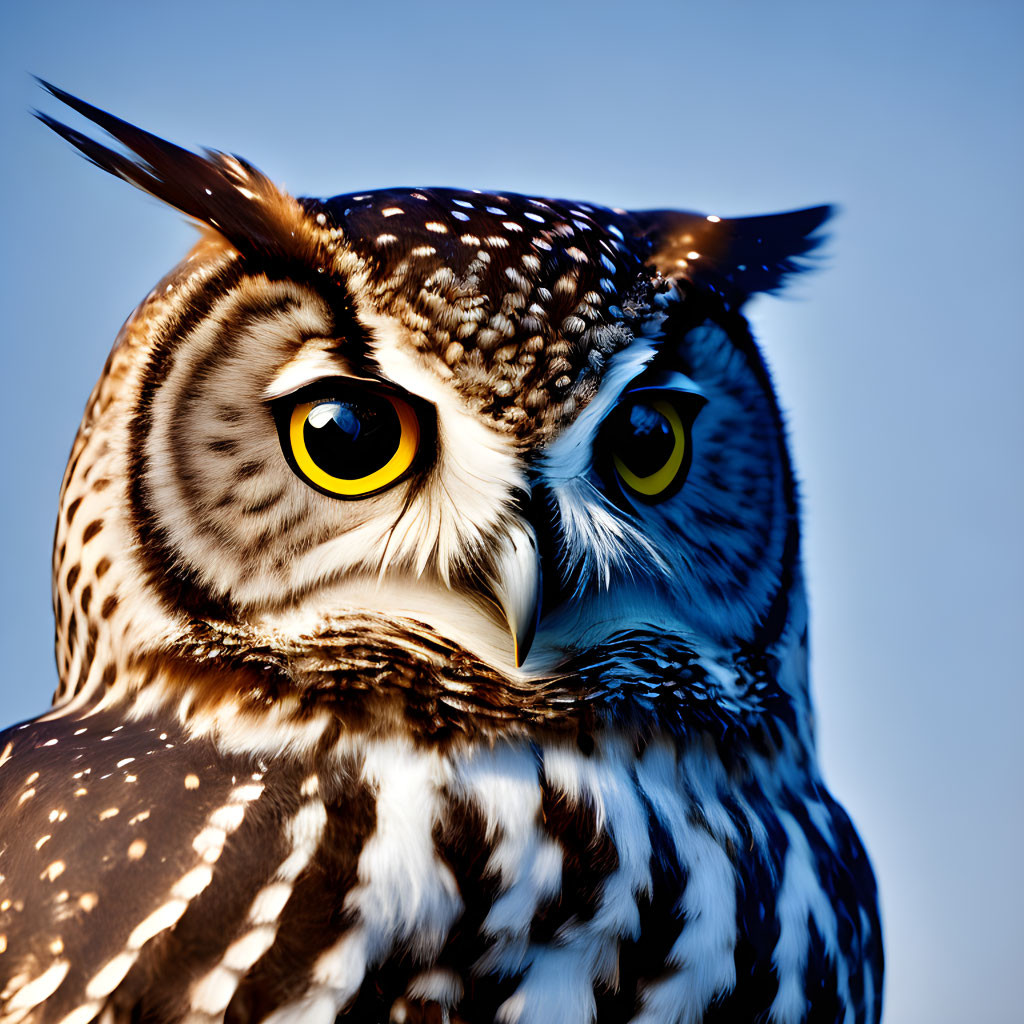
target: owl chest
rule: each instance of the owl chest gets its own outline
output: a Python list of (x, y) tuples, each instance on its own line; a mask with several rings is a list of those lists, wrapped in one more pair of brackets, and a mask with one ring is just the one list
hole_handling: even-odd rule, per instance
[(626, 1021), (699, 1020), (712, 1004), (752, 1015), (770, 1010), (783, 1022), (804, 1020), (809, 986), (838, 1019), (860, 1020), (874, 983), (869, 966), (858, 967), (872, 942), (873, 887), (860, 907), (860, 883), (842, 860), (853, 837), (843, 814), (779, 780), (733, 780), (707, 747), (683, 755), (667, 743), (655, 743), (639, 754), (612, 736), (587, 756), (569, 744), (513, 743), (467, 749), (448, 757), (391, 742), (363, 747), (348, 796), (326, 807), (315, 870), (343, 882), (330, 930), (335, 937), (315, 959), (315, 974), (334, 994), (369, 1015), (378, 1011), (371, 993), (389, 989), (399, 975), (405, 992), (461, 1008), (466, 1020), (567, 1021)]
[[(710, 1019), (746, 1020), (770, 1011), (776, 1021), (801, 1022), (812, 1004), (829, 1020), (872, 1021), (880, 988), (881, 961), (873, 879), (850, 823), (819, 786), (776, 763), (730, 774), (707, 744), (684, 750), (657, 739), (639, 752), (622, 737), (606, 733), (587, 754), (571, 743), (516, 741), (473, 744), (445, 752), (404, 738), (340, 737), (328, 756), (256, 759), (142, 720), (123, 727), (107, 712), (82, 721), (55, 721), (10, 734), (0, 803), (18, 824), (4, 855), (7, 953), (17, 984), (56, 979), (54, 1006), (65, 1016), (112, 999), (151, 1020), (219, 1020), (386, 1021), (402, 1008), (446, 1008), (452, 1020), (534, 1024), (643, 1024)], [(55, 744), (77, 771), (45, 771)]]

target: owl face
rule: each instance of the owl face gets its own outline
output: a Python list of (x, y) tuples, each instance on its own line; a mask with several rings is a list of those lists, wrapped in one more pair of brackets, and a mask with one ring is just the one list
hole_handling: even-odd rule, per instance
[[(114, 563), (118, 605), (130, 588), (134, 618), (120, 625), (124, 638), (146, 633), (166, 651), (211, 622), (247, 648), (334, 642), (366, 622), (464, 652), (506, 680), (550, 679), (573, 660), (636, 633), (673, 635), (714, 648), (769, 647), (784, 633), (798, 589), (798, 528), (790, 467), (771, 382), (739, 309), (749, 293), (774, 289), (814, 243), (825, 209), (736, 221), (663, 211), (635, 213), (515, 195), (441, 189), (392, 190), (296, 202), (238, 158), (189, 154), (55, 90), (56, 95), (106, 129), (139, 157), (128, 159), (47, 118), (43, 119), (101, 165), (179, 207), (209, 229), (190, 257), (154, 290), (127, 325), (90, 403), (65, 484), (56, 574), (59, 629), (73, 636), (63, 656), (77, 689), (89, 690), (89, 638), (67, 610), (80, 602), (66, 565)], [(98, 544), (78, 531), (85, 520), (102, 523)]]

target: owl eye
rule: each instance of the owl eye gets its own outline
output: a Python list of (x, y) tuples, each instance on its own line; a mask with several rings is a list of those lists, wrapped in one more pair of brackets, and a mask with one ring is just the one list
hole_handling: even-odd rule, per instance
[(409, 402), (394, 394), (379, 392), (348, 384), (334, 382), (320, 397), (296, 401), (294, 395), (277, 414), (283, 451), (294, 471), (311, 486), (330, 496), (354, 499), (378, 493), (400, 480), (412, 467), (420, 446), (421, 431), (419, 419)]
[(642, 390), (633, 395), (627, 395), (625, 400), (614, 412), (605, 425), (605, 436), (612, 465), (622, 487), (628, 495), (649, 502), (661, 501), (676, 493), (685, 481), (692, 457), (691, 429), (693, 421), (704, 400), (698, 395), (679, 392)]

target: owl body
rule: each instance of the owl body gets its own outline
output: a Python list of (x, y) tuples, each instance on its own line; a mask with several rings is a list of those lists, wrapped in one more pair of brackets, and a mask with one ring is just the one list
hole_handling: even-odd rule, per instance
[(238, 158), (188, 153), (52, 89), (135, 154), (129, 158), (43, 117), (92, 160), (190, 214), (209, 229), (186, 261), (157, 286), (125, 326), (88, 405), (63, 484), (53, 563), (59, 685), (51, 712), (0, 735), (0, 1021), (467, 1021), (536, 1022), (877, 1021), (881, 1005), (881, 941), (873, 877), (857, 833), (818, 775), (806, 675), (806, 624), (795, 491), (774, 391), (740, 309), (750, 293), (774, 289), (812, 246), (826, 210), (734, 221), (663, 211), (635, 213), (508, 194), (416, 188), (295, 201)]

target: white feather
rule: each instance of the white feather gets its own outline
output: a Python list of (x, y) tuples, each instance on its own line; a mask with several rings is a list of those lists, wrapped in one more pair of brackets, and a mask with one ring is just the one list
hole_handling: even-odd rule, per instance
[(827, 957), (835, 964), (838, 995), (845, 1005), (849, 1005), (849, 983), (844, 958), (839, 955), (836, 916), (818, 878), (807, 837), (794, 817), (785, 811), (778, 813), (789, 842), (776, 908), (780, 932), (773, 956), (773, 963), (779, 978), (779, 988), (771, 1007), (770, 1018), (773, 1024), (797, 1024), (804, 1019), (807, 998), (804, 986), (804, 975), (811, 939), (809, 921), (813, 920), (816, 928), (823, 941)]
[(705, 830), (690, 823), (690, 800), (683, 794), (694, 765), (682, 771), (670, 746), (664, 743), (650, 746), (639, 763), (637, 777), (659, 821), (673, 839), (680, 866), (687, 874), (687, 881), (678, 910), (683, 927), (667, 958), (675, 971), (643, 991), (641, 1009), (631, 1024), (698, 1024), (713, 997), (731, 991), (735, 984), (736, 902), (737, 877), (733, 866), (721, 845)]

